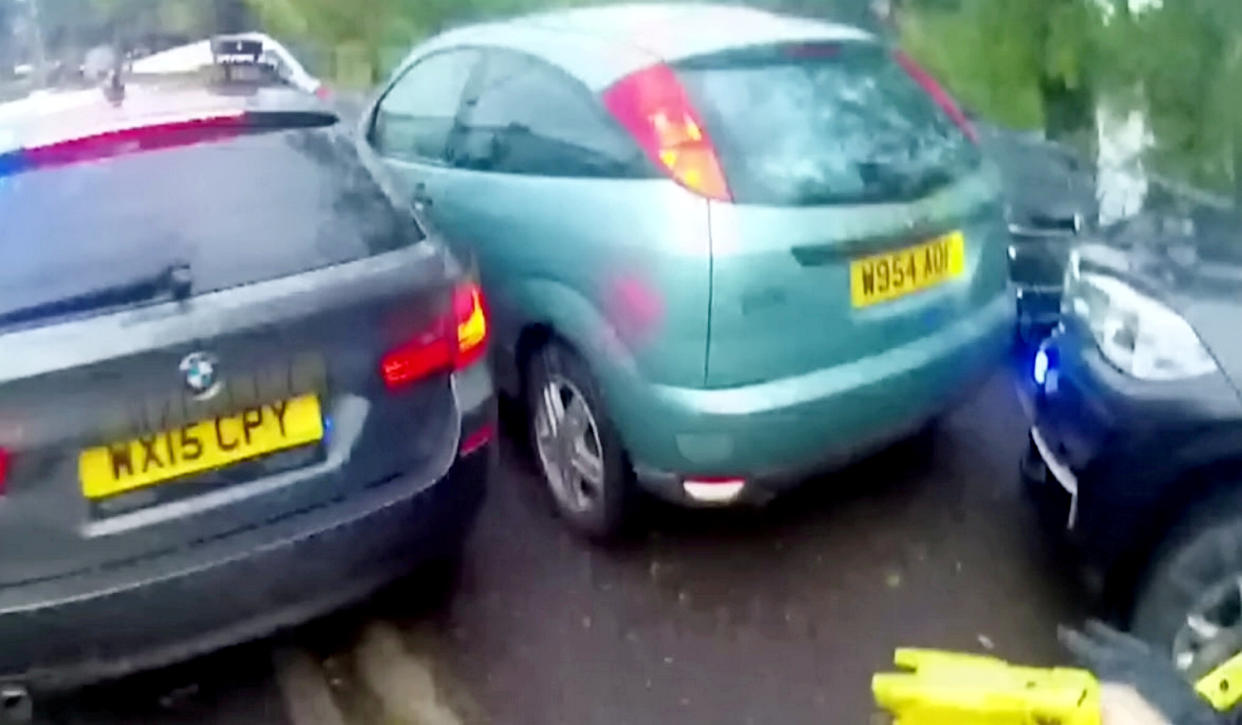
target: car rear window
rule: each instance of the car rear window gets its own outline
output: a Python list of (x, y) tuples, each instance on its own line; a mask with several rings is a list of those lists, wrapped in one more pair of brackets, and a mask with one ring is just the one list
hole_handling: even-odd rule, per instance
[(819, 45), (793, 45), (740, 50), (686, 61), (677, 66), (678, 76), (704, 119), (716, 147), (736, 203), (800, 205), (902, 201), (918, 198), (950, 182), (977, 166), (981, 157), (971, 141), (883, 47), (868, 42)]
[(412, 244), (422, 237), (411, 215), (394, 203), (364, 165), (351, 141), (327, 127), (253, 133), (202, 143), (119, 155), (0, 175), (0, 219), (5, 219), (0, 251), (0, 313), (127, 283), (173, 264), (189, 264), (195, 294), (256, 282), (349, 261)]

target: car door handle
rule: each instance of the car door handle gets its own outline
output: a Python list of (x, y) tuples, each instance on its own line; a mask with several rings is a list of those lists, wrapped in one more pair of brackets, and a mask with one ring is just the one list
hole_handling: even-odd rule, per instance
[(427, 190), (425, 183), (420, 182), (415, 185), (412, 196), (412, 200), (416, 206), (424, 208), (433, 206), (434, 202)]

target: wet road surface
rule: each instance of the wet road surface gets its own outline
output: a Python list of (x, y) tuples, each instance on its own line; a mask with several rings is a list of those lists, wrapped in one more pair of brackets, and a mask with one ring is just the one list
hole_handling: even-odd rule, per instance
[(869, 675), (887, 666), (893, 647), (907, 645), (980, 651), (1035, 664), (1065, 662), (1053, 636), (1056, 623), (1078, 621), (1084, 597), (1072, 576), (1045, 545), (1018, 488), (1016, 465), (1025, 440), (1025, 423), (1007, 376), (999, 374), (930, 433), (844, 471), (822, 477), (763, 511), (685, 511), (652, 504), (644, 511), (645, 526), (626, 544), (606, 550), (585, 545), (560, 528), (537, 487), (529, 455), (511, 432), (502, 443), (502, 472), (494, 484), (458, 580), (450, 589), (417, 577), (357, 608), (283, 637), (73, 699), (53, 715), (56, 722), (146, 722), (327, 723), (304, 714), (315, 694), (272, 674), (273, 651), (298, 650), (327, 687), (345, 722), (473, 723), (869, 723)]

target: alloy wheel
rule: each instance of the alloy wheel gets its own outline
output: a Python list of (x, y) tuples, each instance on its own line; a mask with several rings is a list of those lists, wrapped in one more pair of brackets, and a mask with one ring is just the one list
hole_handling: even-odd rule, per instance
[(1194, 682), (1242, 650), (1242, 574), (1238, 574), (1205, 590), (1186, 615), (1174, 638), (1173, 655), (1175, 665)]
[(573, 383), (561, 376), (553, 375), (545, 383), (535, 404), (534, 419), (536, 447), (543, 474), (559, 504), (571, 511), (580, 513), (592, 510), (602, 501), (605, 482), (604, 457), (597, 422), (587, 400)]

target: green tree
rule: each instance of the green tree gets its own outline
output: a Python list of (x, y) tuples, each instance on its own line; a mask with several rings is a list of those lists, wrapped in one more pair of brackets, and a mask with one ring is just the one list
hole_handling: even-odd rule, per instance
[(993, 120), (1016, 128), (1052, 128), (1056, 135), (1078, 132), (1090, 122), (1092, 84), (1099, 11), (1090, 5), (1090, 0), (963, 0), (924, 0), (906, 5), (899, 26), (902, 44), (951, 88), (967, 106)]
[[(897, 29), (901, 44), (939, 77), (970, 108), (993, 121), (1016, 128), (1045, 130), (1051, 137), (1070, 142), (1088, 154), (1094, 152), (1096, 107), (1102, 100), (1131, 105), (1147, 114), (1155, 140), (1149, 156), (1150, 167), (1200, 186), (1242, 194), (1242, 2), (1235, 0), (1168, 0), (1142, 12), (1131, 12), (1132, 0), (888, 0), (899, 11)], [(376, 83), (414, 42), (453, 24), (554, 7), (602, 2), (593, 0), (364, 0), (359, 4), (330, 0), (244, 0), (264, 28), (282, 38), (331, 53), (328, 74), (349, 75), (362, 84)], [(870, 24), (872, 0), (750, 0), (751, 4), (783, 11)], [(49, 3), (92, 3), (113, 10), (170, 0), (43, 0)]]
[[(558, 7), (599, 4), (605, 0), (418, 0), (365, 0), (359, 5), (333, 0), (246, 0), (264, 28), (283, 37), (340, 53), (341, 48), (352, 49), (351, 55), (361, 55), (370, 69), (366, 82), (376, 82), (398, 57), (417, 40), (453, 25)], [(835, 17), (855, 22), (867, 22), (869, 0), (752, 0), (752, 4), (806, 15)]]
[(1100, 67), (1120, 100), (1147, 114), (1153, 135), (1153, 145), (1147, 157), (1152, 169), (1197, 186), (1229, 193), (1242, 204), (1242, 4), (1215, 0), (1166, 0), (1162, 5), (1139, 13), (1117, 12), (1106, 32), (1108, 62)]
[(101, 42), (124, 43), (155, 35), (193, 37), (211, 33), (215, 30), (215, 3), (198, 0), (39, 0), (39, 20), (49, 51), (55, 55), (70, 56)]
[(326, 50), (338, 56), (343, 49), (354, 51), (353, 55), (360, 56), (366, 66), (363, 82), (375, 82), (384, 68), (384, 49), (401, 37), (410, 38), (430, 30), (439, 5), (446, 3), (436, 0), (415, 4), (396, 0), (366, 0), (359, 5), (342, 3), (337, 0), (248, 0), (249, 7), (257, 17), (261, 27), (279, 36)]
[(1242, 3), (1231, 0), (1169, 0), (1141, 3), (1119, 0), (918, 0), (908, 4), (900, 25), (902, 43), (941, 78), (967, 105), (993, 121), (1019, 128), (1041, 129), (1090, 153), (1093, 149), (1095, 110), (1099, 103), (1142, 111), (1154, 138), (1145, 159), (1149, 168), (1179, 181), (1207, 189), (1230, 193), (1242, 204)]

